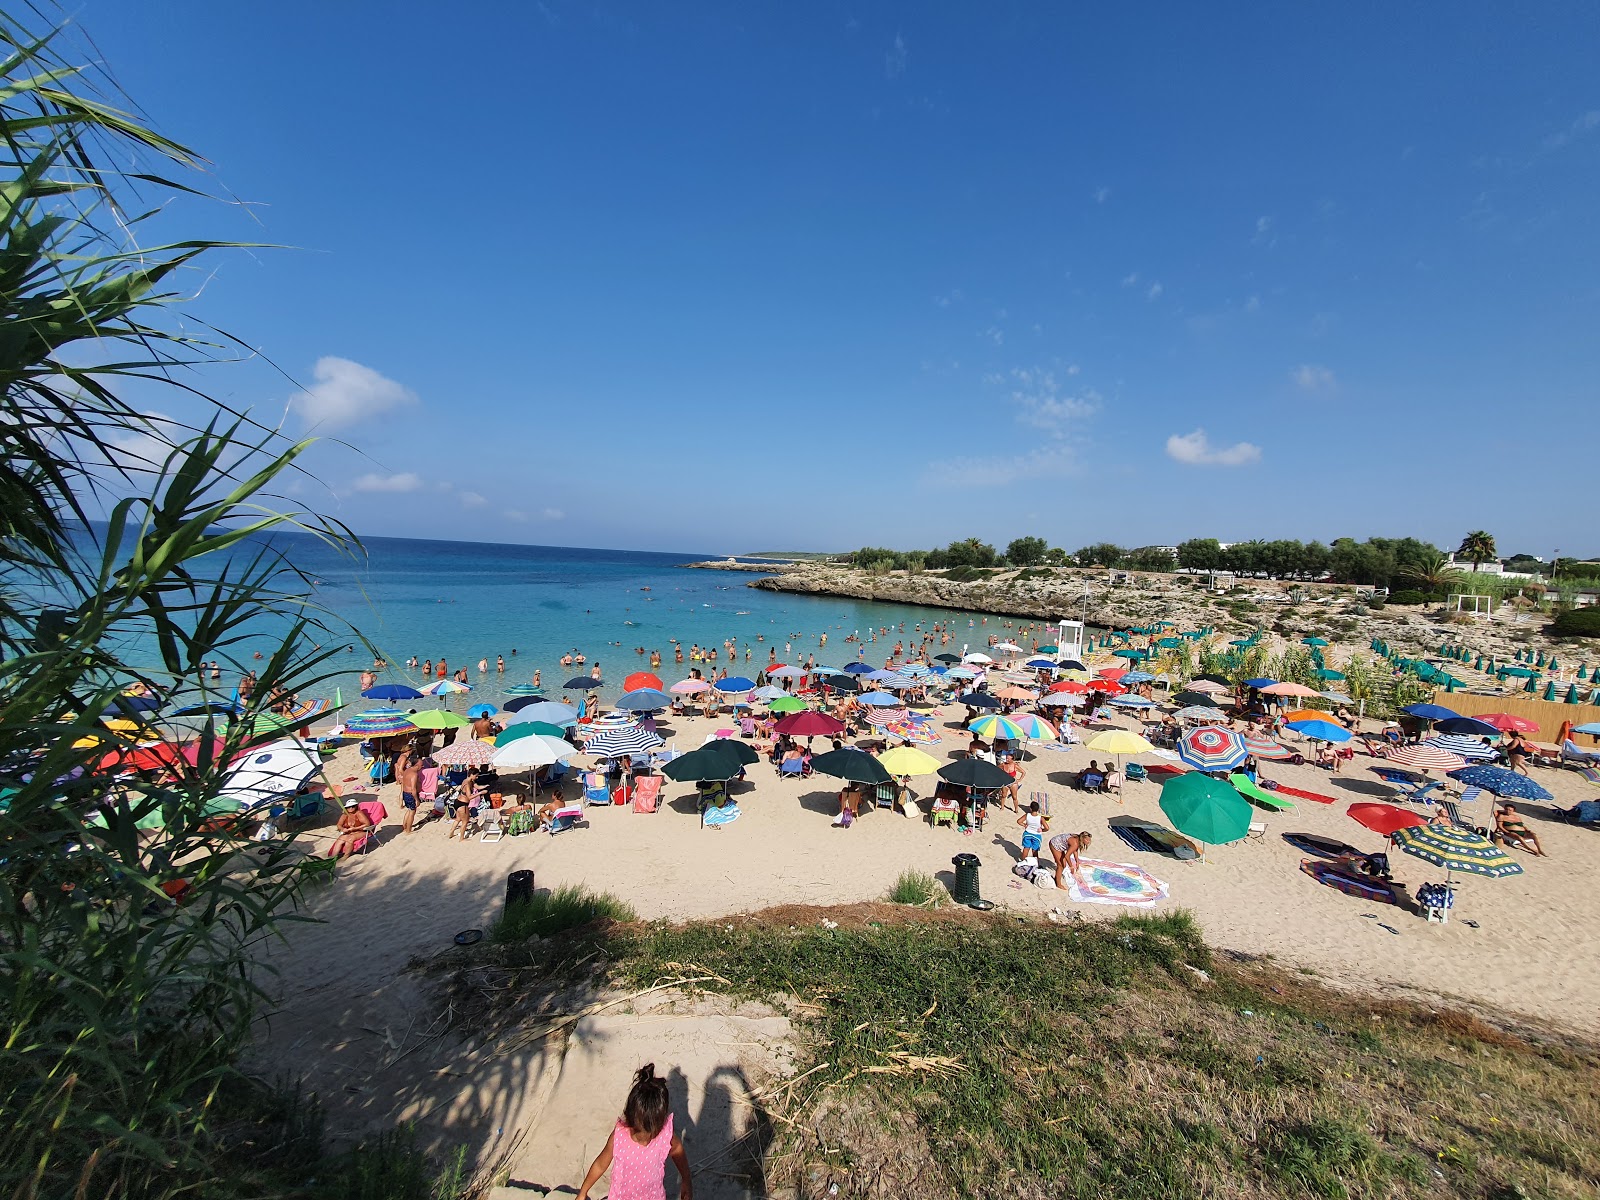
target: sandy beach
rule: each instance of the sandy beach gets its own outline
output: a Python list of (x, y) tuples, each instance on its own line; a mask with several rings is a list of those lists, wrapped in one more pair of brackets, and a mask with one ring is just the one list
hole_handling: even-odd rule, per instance
[[(645, 919), (711, 918), (785, 905), (841, 905), (880, 899), (907, 868), (932, 873), (949, 885), (954, 854), (978, 855), (983, 893), (1003, 915), (1043, 921), (1054, 909), (1097, 921), (1127, 910), (1119, 906), (1073, 903), (1064, 892), (1037, 889), (1013, 878), (1021, 831), (1011, 810), (993, 809), (983, 830), (963, 833), (890, 810), (865, 811), (850, 829), (833, 826), (838, 780), (782, 778), (763, 760), (734, 791), (742, 815), (728, 826), (701, 827), (692, 785), (666, 782), (660, 811), (645, 815), (624, 807), (589, 807), (584, 823), (559, 835), (531, 834), (488, 842), (447, 840), (448, 823), (433, 819), (405, 835), (396, 785), (379, 791), (390, 813), (378, 849), (343, 864), (331, 884), (313, 891), (307, 915), (270, 954), (280, 1007), (263, 1027), (256, 1058), (278, 1071), (299, 1072), (327, 1099), (331, 1133), (355, 1135), (384, 1121), (424, 1118), (422, 1128), (501, 1152), (568, 1078), (536, 1049), (507, 1057), (451, 1032), (411, 964), (448, 949), (457, 931), (488, 928), (501, 908), (508, 873), (532, 869), (538, 889), (578, 884), (625, 899)], [(1190, 909), (1216, 947), (1307, 970), (1333, 986), (1517, 1015), (1537, 1024), (1591, 1035), (1599, 1029), (1600, 961), (1594, 953), (1600, 905), (1583, 867), (1595, 833), (1555, 821), (1544, 804), (1520, 805), (1550, 856), (1541, 860), (1513, 850), (1525, 873), (1506, 879), (1460, 879), (1451, 921), (1432, 925), (1411, 911), (1362, 901), (1318, 884), (1298, 869), (1304, 855), (1280, 836), (1296, 831), (1337, 838), (1365, 851), (1383, 850), (1386, 842), (1345, 815), (1348, 804), (1392, 795), (1363, 751), (1337, 775), (1309, 764), (1266, 763), (1262, 774), (1287, 786), (1332, 797), (1332, 804), (1299, 799), (1291, 812), (1256, 812), (1266, 835), (1207, 850), (1202, 862), (1131, 850), (1111, 834), (1110, 825), (1128, 817), (1162, 822), (1159, 780), (1127, 783), (1120, 796), (1074, 791), (1068, 779), (1096, 755), (1080, 746), (1066, 751), (1038, 748), (1026, 761), (1021, 793), (1048, 792), (1054, 832), (1093, 832), (1092, 859), (1137, 865), (1168, 886), (1160, 907)], [(691, 1001), (662, 995), (646, 1009), (660, 1030), (615, 1013), (583, 1023), (575, 1045), (614, 1038), (614, 1050), (586, 1070), (618, 1076), (586, 1102), (574, 1128), (602, 1127), (627, 1071), (665, 1046), (703, 1043), (705, 1020), (723, 1032), (712, 1040), (745, 1047), (701, 1063), (700, 1080), (736, 1068), (754, 1079), (782, 1064), (784, 1024), (771, 1013), (698, 1015)], [(680, 716), (663, 723), (663, 736), (681, 752), (696, 747), (727, 720)], [(1566, 808), (1594, 790), (1573, 770), (1535, 767), (1535, 778)], [(935, 711), (942, 742), (926, 748), (940, 759), (955, 758), (966, 743), (959, 705)], [(1395, 878), (1415, 888), (1444, 874), (1418, 859), (1391, 850)], [(356, 749), (347, 745), (330, 764), (326, 775), (346, 789), (360, 773)], [(526, 1172), (549, 1167), (549, 1143), (531, 1159), (525, 1145), (510, 1156)], [(588, 1145), (565, 1151), (560, 1171), (581, 1170)], [(312, 851), (330, 837), (326, 826), (304, 836)], [(1466, 816), (1489, 823), (1487, 795)], [(728, 1026), (748, 1020), (754, 1033), (735, 1037)], [(935, 777), (913, 781), (925, 801)]]

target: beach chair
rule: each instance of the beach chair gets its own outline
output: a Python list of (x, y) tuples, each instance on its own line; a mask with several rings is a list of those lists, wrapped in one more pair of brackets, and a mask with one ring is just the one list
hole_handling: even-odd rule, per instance
[(1127, 780), (1131, 782), (1141, 782), (1148, 779), (1148, 773), (1145, 767), (1140, 764), (1131, 762), (1125, 765), (1124, 772)]
[(1085, 772), (1081, 777), (1081, 789), (1087, 792), (1098, 793), (1103, 789), (1105, 782), (1105, 775), (1098, 773)]
[(571, 802), (554, 812), (551, 817), (551, 821), (547, 831), (552, 835), (563, 832), (576, 826), (579, 822), (584, 820), (584, 808), (576, 802)]
[(376, 799), (361, 801), (356, 807), (365, 814), (372, 823), (371, 831), (356, 853), (367, 854), (381, 844), (381, 825), (388, 818), (388, 812), (384, 804)]
[(1267, 826), (1265, 821), (1250, 822), (1247, 832), (1247, 841), (1265, 841), (1267, 834)]
[(1116, 771), (1111, 771), (1106, 775), (1103, 786), (1103, 791), (1120, 795), (1124, 778), (1123, 773)]
[(633, 790), (632, 807), (634, 812), (653, 813), (658, 810), (662, 780), (661, 776), (647, 775), (637, 779)]
[(1560, 757), (1562, 765), (1577, 764), (1582, 767), (1590, 767), (1600, 764), (1600, 753), (1587, 751), (1576, 745), (1571, 739), (1567, 739), (1561, 744)]
[(934, 826), (947, 825), (954, 827), (962, 805), (962, 790), (959, 786), (940, 780), (933, 797), (930, 810), (930, 824)]
[(492, 842), (501, 840), (505, 834), (505, 818), (501, 811), (485, 804), (479, 810), (479, 842)]
[(780, 761), (779, 768), (780, 777), (804, 778), (810, 775), (808, 764), (803, 760)]
[(590, 805), (611, 805), (611, 798), (605, 775), (597, 770), (583, 773), (582, 779), (584, 802)]

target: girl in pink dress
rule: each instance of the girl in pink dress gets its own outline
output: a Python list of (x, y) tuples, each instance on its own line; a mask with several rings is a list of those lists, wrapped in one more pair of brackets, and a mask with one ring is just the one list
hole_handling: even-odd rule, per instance
[(692, 1200), (692, 1184), (686, 1155), (680, 1139), (675, 1135), (666, 1080), (656, 1076), (653, 1063), (641, 1067), (635, 1074), (621, 1120), (617, 1122), (604, 1148), (593, 1162), (578, 1193), (577, 1200), (588, 1200), (589, 1192), (609, 1168), (613, 1170), (608, 1200), (665, 1200), (664, 1165), (669, 1156), (678, 1172), (680, 1200)]

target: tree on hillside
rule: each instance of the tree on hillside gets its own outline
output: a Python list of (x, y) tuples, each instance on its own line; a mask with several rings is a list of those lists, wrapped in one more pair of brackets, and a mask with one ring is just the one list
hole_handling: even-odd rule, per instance
[(1127, 565), (1136, 570), (1154, 572), (1171, 572), (1176, 564), (1176, 556), (1170, 548), (1163, 546), (1146, 546), (1133, 549), (1126, 555)]
[(1078, 549), (1074, 556), (1079, 567), (1090, 567), (1097, 566), (1116, 567), (1122, 565), (1126, 557), (1125, 549), (1113, 543), (1098, 543)]
[(1466, 533), (1456, 553), (1471, 563), (1475, 572), (1484, 564), (1498, 558), (1494, 537), (1486, 531), (1479, 530)]
[(1014, 539), (1008, 545), (1005, 552), (1006, 561), (1012, 566), (1027, 567), (1037, 566), (1044, 562), (1049, 549), (1046, 539), (1031, 536)]
[(964, 540), (952, 542), (946, 550), (946, 562), (949, 567), (992, 567), (996, 563), (997, 555), (993, 546), (982, 542), (976, 538), (969, 538)]
[(1461, 573), (1450, 566), (1445, 555), (1434, 553), (1401, 569), (1400, 573), (1405, 580), (1414, 584), (1421, 590), (1430, 595), (1436, 595), (1460, 584), (1462, 578)]
[(1179, 565), (1188, 569), (1208, 571), (1223, 569), (1225, 565), (1225, 554), (1218, 540), (1214, 538), (1189, 539), (1177, 546), (1177, 556)]

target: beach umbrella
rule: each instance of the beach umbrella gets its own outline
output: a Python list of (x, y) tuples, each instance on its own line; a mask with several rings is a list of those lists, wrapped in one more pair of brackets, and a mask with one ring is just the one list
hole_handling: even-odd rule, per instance
[(1553, 799), (1552, 794), (1541, 785), (1520, 773), (1485, 764), (1478, 764), (1450, 771), (1450, 777), (1470, 786), (1480, 787), (1502, 798), (1549, 802)]
[(1187, 684), (1187, 690), (1207, 695), (1221, 695), (1230, 694), (1232, 690), (1225, 682), (1208, 676), (1201, 676)]
[(1332, 691), (1324, 691), (1317, 694), (1321, 697), (1335, 704), (1355, 704), (1353, 698), (1346, 694)]
[(1205, 693), (1193, 688), (1186, 688), (1170, 698), (1170, 703), (1183, 707), (1194, 707), (1192, 706), (1215, 708), (1216, 704), (1211, 694)]
[(702, 679), (691, 678), (680, 681), (672, 685), (670, 689), (671, 694), (683, 695), (696, 694), (710, 688), (710, 683)]
[(1124, 674), (1120, 681), (1125, 685), (1134, 685), (1154, 681), (1156, 677), (1146, 672), (1140, 671), (1132, 671)]
[(1312, 672), (1319, 680), (1326, 681), (1346, 680), (1346, 675), (1338, 671), (1324, 668), (1317, 668)]
[(561, 686), (566, 690), (585, 690), (597, 689), (602, 686), (601, 682), (587, 677), (574, 677)]
[(1279, 761), (1293, 758), (1296, 752), (1271, 739), (1246, 735), (1242, 740), (1247, 751), (1252, 757), (1266, 761)]
[(153, 696), (124, 693), (115, 697), (100, 714), (101, 718), (124, 718), (137, 720), (160, 709), (162, 702)]
[(1040, 706), (1063, 707), (1078, 707), (1085, 703), (1086, 699), (1082, 694), (1062, 693), (1049, 694), (1039, 701)]
[(865, 715), (866, 722), (873, 727), (881, 729), (910, 719), (912, 713), (906, 708), (872, 708)]
[(1230, 771), (1243, 765), (1249, 754), (1242, 737), (1235, 732), (1216, 726), (1203, 726), (1185, 732), (1178, 740), (1176, 749), (1182, 761), (1199, 771), (1205, 772)]
[(577, 751), (569, 744), (561, 743), (560, 749), (549, 739), (540, 734), (519, 739), (493, 750), (490, 762), (498, 768), (513, 769), (552, 765)]
[(431, 697), (466, 693), (473, 690), (471, 684), (466, 684), (450, 679), (443, 679), (422, 685), (418, 690), (420, 696)]
[(1156, 707), (1155, 702), (1146, 698), (1130, 694), (1112, 698), (1110, 703), (1122, 707), (1138, 709)]
[[(867, 674), (877, 669), (870, 664), (862, 661), (857, 661), (845, 665), (842, 669), (843, 673), (854, 674)], [(952, 663), (959, 662), (959, 658), (951, 657), (947, 659)], [(946, 656), (940, 656), (942, 660)]]
[(935, 773), (941, 765), (939, 760), (921, 750), (906, 745), (889, 749), (876, 756), (879, 763), (891, 776), (898, 777), (925, 775)]
[(514, 713), (537, 704), (550, 703), (544, 696), (536, 694), (529, 694), (511, 699), (506, 702), (505, 711)]
[(806, 669), (794, 666), (782, 665), (773, 668), (768, 668), (765, 673), (769, 679), (803, 678), (809, 673)]
[(545, 701), (534, 703), (518, 711), (513, 719), (517, 723), (529, 721), (537, 721), (559, 726), (564, 726), (576, 722), (578, 714), (576, 708), (559, 702)]
[(903, 675), (915, 679), (921, 679), (933, 674), (932, 670), (924, 664), (916, 662), (910, 662), (902, 665), (898, 670)]
[(755, 700), (770, 701), (785, 697), (790, 695), (783, 688), (772, 685), (767, 685), (754, 690), (751, 695)]
[(988, 665), (995, 661), (989, 656), (978, 652), (974, 652), (964, 655), (960, 661), (965, 664), (977, 664)]
[(1085, 683), (1074, 680), (1068, 680), (1052, 684), (1047, 690), (1047, 694), (1065, 693), (1077, 695), (1086, 694), (1089, 689)]
[(1088, 686), (1089, 692), (1098, 692), (1108, 697), (1123, 695), (1126, 690), (1120, 683), (1108, 680), (1094, 680), (1089, 682)]
[(859, 692), (863, 687), (856, 676), (843, 673), (836, 673), (831, 675), (821, 677), (820, 682), (830, 689), (841, 692)]
[(1467, 761), (1460, 755), (1428, 745), (1422, 744), (1395, 748), (1389, 751), (1388, 761), (1419, 770), (1453, 771), (1468, 766)]
[(659, 676), (649, 671), (640, 671), (632, 673), (625, 677), (623, 684), (624, 690), (628, 692), (647, 688), (661, 691), (665, 689), (665, 685)]
[(495, 706), (488, 704), (478, 704), (469, 708), (466, 715), (470, 718), (475, 718), (485, 716), (492, 716), (496, 711)]
[(130, 771), (163, 769), (180, 772), (186, 767), (196, 767), (203, 755), (209, 761), (215, 761), (225, 750), (225, 743), (220, 737), (183, 741), (162, 741), (151, 745), (113, 751), (105, 756), (98, 765), (101, 770)]
[(1312, 647), (1325, 647), (1329, 645), (1329, 642), (1319, 637), (1312, 636), (1301, 639), (1301, 644)]
[(1288, 723), (1286, 727), (1309, 739), (1336, 744), (1341, 744), (1352, 739), (1353, 735), (1347, 730), (1329, 720), (1316, 719)]
[(435, 730), (466, 727), (469, 723), (469, 719), (462, 715), (443, 709), (436, 709), (411, 714), (410, 719), (419, 729)]
[(1600, 722), (1592, 722), (1575, 726), (1571, 732), (1580, 733), (1596, 736), (1600, 736)]
[(828, 714), (806, 710), (793, 712), (777, 721), (775, 728), (780, 733), (792, 736), (830, 736), (844, 732), (845, 724)]
[(1054, 654), (1059, 652), (1059, 646), (1055, 644), (1046, 644), (1038, 647), (1036, 652), (1040, 654)]
[(814, 771), (853, 782), (872, 784), (890, 782), (891, 776), (880, 762), (870, 754), (852, 747), (846, 747), (817, 755), (812, 759), (811, 766)]
[(1142, 661), (1149, 657), (1147, 650), (1128, 648), (1120, 648), (1112, 651), (1113, 656), (1127, 659), (1131, 661)]
[(727, 753), (723, 748), (735, 744), (725, 740), (714, 740), (663, 765), (662, 770), (667, 777), (679, 782), (724, 781), (738, 777), (744, 765), (735, 757)]
[(1438, 729), (1440, 733), (1451, 735), (1466, 735), (1474, 737), (1498, 737), (1501, 731), (1498, 727), (1481, 719), (1472, 717), (1459, 717), (1439, 722)]
[(566, 733), (561, 727), (541, 722), (526, 722), (509, 725), (493, 738), (493, 746), (499, 747), (524, 737), (538, 735), (564, 739)]
[(1314, 697), (1318, 695), (1316, 690), (1295, 682), (1290, 681), (1274, 683), (1260, 689), (1262, 694), (1283, 697)]
[(539, 697), (540, 689), (530, 684), (523, 684), (519, 683), (507, 686), (502, 690), (505, 695), (511, 697)]
[(748, 692), (754, 690), (756, 686), (754, 680), (740, 676), (731, 676), (713, 682), (714, 689), (726, 695), (741, 692)]
[(345, 723), (345, 733), (365, 737), (382, 737), (416, 732), (418, 728), (405, 714), (393, 709), (379, 709), (358, 714)]
[(1129, 673), (1126, 669), (1118, 667), (1100, 669), (1096, 674), (1099, 679), (1116, 682), (1122, 679), (1122, 677)]
[(1190, 772), (1170, 778), (1163, 786), (1159, 801), (1160, 807), (1180, 833), (1204, 843), (1219, 844), (1239, 840), (1247, 835), (1252, 817), (1251, 805), (1230, 785), (1198, 772)]
[(1448, 888), (1452, 874), (1473, 874), (1496, 879), (1523, 873), (1523, 868), (1499, 847), (1474, 831), (1438, 825), (1423, 824), (1398, 830), (1393, 835), (1394, 844), (1400, 849), (1433, 865), (1446, 867)]
[(1007, 641), (998, 643), (993, 648), (999, 651), (1009, 654), (1024, 653), (1023, 647), (1011, 642)]
[(1058, 730), (1048, 722), (1033, 714), (1014, 714), (1010, 719), (1022, 729), (1024, 737), (1033, 740), (1053, 739), (1058, 736)]
[(954, 666), (947, 669), (945, 673), (946, 677), (960, 681), (976, 678), (980, 672), (967, 668), (958, 666)]
[(1349, 817), (1370, 830), (1388, 838), (1399, 830), (1427, 824), (1426, 820), (1418, 814), (1389, 804), (1374, 802), (1363, 802), (1349, 805), (1346, 812)]
[(1466, 735), (1446, 735), (1433, 736), (1420, 744), (1456, 754), (1469, 761), (1476, 761), (1494, 758), (1497, 752), (1478, 738)]
[(1012, 685), (996, 690), (992, 694), (1001, 699), (1022, 700), (1034, 700), (1038, 694), (1032, 690)]
[(659, 710), (669, 707), (672, 702), (671, 696), (662, 691), (652, 687), (629, 691), (620, 696), (613, 707), (624, 711), (641, 712)]
[(960, 656), (947, 653), (943, 653), (935, 656), (935, 661), (953, 665), (961, 661)]
[(1001, 738), (1008, 740), (1021, 740), (1025, 735), (1021, 726), (1008, 717), (995, 714), (991, 714), (980, 717), (968, 724), (968, 728), (982, 737)]
[(296, 739), (290, 738), (272, 742), (254, 749), (234, 760), (220, 782), (219, 793), (238, 804), (240, 808), (248, 809), (292, 793), (321, 770), (321, 761), (315, 749)]
[(957, 697), (957, 702), (974, 708), (995, 709), (1001, 708), (1003, 703), (987, 692), (970, 692), (962, 694)]
[(1118, 756), (1137, 754), (1154, 750), (1152, 744), (1142, 736), (1129, 730), (1119, 729), (1106, 730), (1098, 734), (1086, 744), (1086, 749)]
[(607, 729), (588, 739), (583, 746), (583, 753), (607, 757), (620, 757), (624, 755), (645, 754), (663, 745), (664, 741), (656, 732), (637, 726)]
[(1403, 707), (1401, 711), (1419, 719), (1431, 722), (1452, 719), (1461, 715), (1455, 711), (1439, 705), (1428, 703), (1419, 703)]
[(422, 698), (422, 693), (416, 689), (400, 684), (381, 684), (365, 690), (361, 694), (364, 698), (386, 700), (409, 700)]
[(886, 707), (897, 707), (902, 705), (899, 698), (887, 693), (874, 691), (862, 694), (858, 698), (860, 703), (871, 706)]
[(1004, 788), (1015, 782), (1010, 775), (994, 764), (980, 758), (967, 758), (954, 761), (938, 768), (937, 773), (940, 777), (954, 784), (982, 789)]
[(1193, 704), (1184, 707), (1176, 711), (1174, 715), (1180, 720), (1208, 723), (1220, 722), (1226, 719), (1225, 714), (1219, 709), (1208, 705)]
[(1504, 732), (1518, 731), (1528, 733), (1537, 732), (1540, 727), (1536, 722), (1523, 717), (1507, 713), (1475, 714), (1475, 719)]
[(1054, 660), (1046, 658), (1034, 658), (1026, 661), (1023, 665), (1029, 668), (1041, 670), (1047, 670), (1055, 668), (1057, 665)]
[(796, 713), (806, 710), (808, 706), (805, 700), (797, 696), (785, 695), (771, 701), (769, 705), (770, 711), (780, 713)]
[(435, 752), (432, 757), (437, 764), (449, 766), (485, 766), (492, 760), (496, 747), (479, 739), (466, 738), (461, 739)]
[(1285, 714), (1284, 719), (1286, 724), (1294, 722), (1319, 720), (1334, 721), (1333, 715), (1325, 710), (1308, 708), (1295, 710)]
[(1277, 681), (1269, 677), (1260, 677), (1251, 679), (1245, 681), (1245, 686), (1252, 689), (1259, 690), (1276, 685)]
[(1087, 676), (1087, 668), (1085, 664), (1079, 660), (1075, 659), (1066, 659), (1059, 662), (1055, 669), (1059, 672), (1080, 672)]

